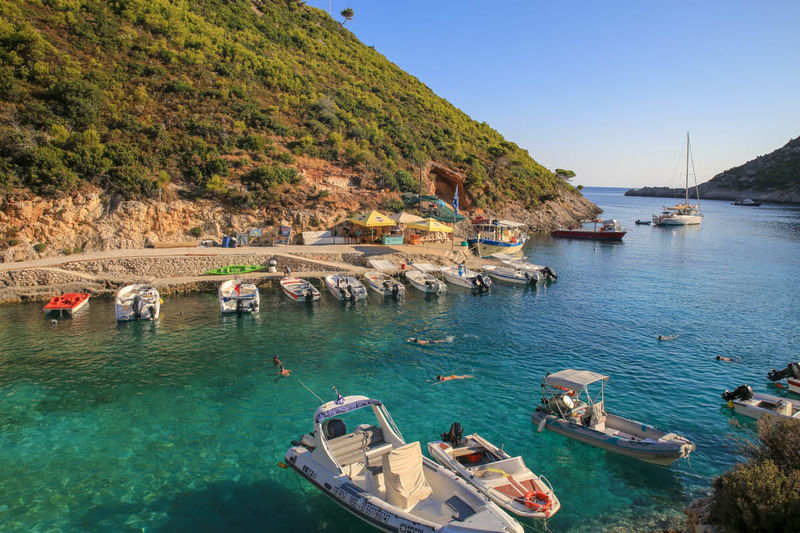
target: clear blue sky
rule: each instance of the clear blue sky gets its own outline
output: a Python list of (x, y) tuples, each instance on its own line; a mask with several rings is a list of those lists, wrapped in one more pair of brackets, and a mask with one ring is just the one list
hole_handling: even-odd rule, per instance
[[(800, 134), (800, 1), (578, 1), (507, 0), (496, 2), (469, 0), (406, 0), (402, 2), (373, 0), (332, 1), (334, 19), (348, 5), (356, 14), (346, 25), (363, 43), (370, 45), (476, 120), (485, 121), (548, 168), (572, 168), (577, 174), (574, 184), (615, 186), (680, 185), (680, 161), (686, 132), (690, 131), (698, 180), (705, 181), (717, 173), (778, 148)], [(328, 0), (310, 0), (307, 4), (327, 10)]]

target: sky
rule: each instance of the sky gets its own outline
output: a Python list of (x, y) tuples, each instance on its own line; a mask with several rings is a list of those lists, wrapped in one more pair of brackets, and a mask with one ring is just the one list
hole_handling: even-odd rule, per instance
[[(590, 186), (682, 186), (685, 163), (685, 135), (690, 133), (698, 183), (706, 181), (718, 173), (775, 150), (800, 134), (800, 0), (744, 1), (735, 0), (657, 1), (506, 0), (495, 2), (471, 0), (330, 0), (334, 19), (341, 20), (340, 10), (352, 6), (355, 16), (345, 26), (359, 38), (479, 122), (485, 121), (548, 168), (567, 168), (577, 172), (572, 183)], [(329, 0), (310, 0), (306, 4), (328, 10)]]

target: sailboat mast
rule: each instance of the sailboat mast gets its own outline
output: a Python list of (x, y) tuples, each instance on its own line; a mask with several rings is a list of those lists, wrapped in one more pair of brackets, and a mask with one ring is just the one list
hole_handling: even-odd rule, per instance
[(689, 152), (690, 148), (689, 141), (689, 134), (687, 131), (687, 144), (686, 165), (686, 169), (685, 192), (685, 203), (688, 207), (689, 203), (688, 202), (688, 186), (689, 164)]

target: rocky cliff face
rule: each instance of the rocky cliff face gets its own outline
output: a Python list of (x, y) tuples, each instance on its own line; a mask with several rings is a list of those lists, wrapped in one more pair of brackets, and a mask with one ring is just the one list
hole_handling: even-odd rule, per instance
[[(708, 199), (733, 200), (740, 198), (749, 198), (759, 201), (773, 202), (800, 203), (800, 136), (772, 153), (757, 158), (742, 165), (718, 174), (710, 180), (698, 186), (700, 198)], [(632, 189), (626, 192), (627, 196), (672, 197), (680, 198), (684, 196), (684, 189), (663, 187), (645, 187), (638, 189)], [(692, 189), (690, 196), (695, 194)]]

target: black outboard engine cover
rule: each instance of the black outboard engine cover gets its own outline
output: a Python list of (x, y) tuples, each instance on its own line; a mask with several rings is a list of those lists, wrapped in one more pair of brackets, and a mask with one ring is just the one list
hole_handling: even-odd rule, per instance
[(753, 396), (753, 392), (750, 386), (745, 384), (738, 387), (732, 391), (725, 390), (722, 394), (722, 398), (727, 401), (730, 401), (738, 398), (742, 400), (750, 400)]
[(788, 364), (786, 368), (782, 370), (777, 370), (773, 368), (767, 375), (768, 379), (772, 381), (777, 381), (791, 376), (792, 378), (800, 379), (800, 362), (796, 362)]
[(551, 279), (556, 280), (558, 277), (555, 272), (550, 267), (546, 266), (545, 266), (543, 270), (544, 274)]
[(463, 436), (463, 428), (460, 423), (457, 422), (452, 424), (449, 431), (441, 435), (442, 442), (450, 442), (453, 447), (459, 446), (462, 440)]
[(141, 320), (142, 311), (144, 307), (144, 303), (140, 295), (136, 295), (133, 302), (133, 308), (134, 316), (136, 320)]

